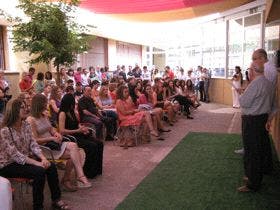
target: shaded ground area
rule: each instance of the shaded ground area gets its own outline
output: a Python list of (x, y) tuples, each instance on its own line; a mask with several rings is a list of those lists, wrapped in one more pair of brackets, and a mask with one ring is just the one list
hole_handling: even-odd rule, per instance
[[(151, 144), (145, 144), (126, 150), (120, 147), (116, 146), (111, 142), (105, 142), (104, 159), (104, 170), (103, 175), (92, 180), (93, 188), (85, 190), (81, 190), (73, 193), (63, 192), (63, 198), (68, 201), (68, 202), (74, 210), (78, 209), (87, 210), (110, 210), (115, 208), (154, 168), (190, 131), (201, 132), (230, 133), (240, 133), (240, 115), (239, 110), (227, 106), (212, 103), (208, 104), (203, 104), (197, 111), (193, 111), (194, 120), (187, 120), (185, 116), (178, 116), (178, 122), (172, 127), (170, 127), (173, 131), (164, 134), (165, 141), (152, 140)], [(45, 192), (46, 199), (45, 206), (47, 210), (50, 205), (48, 192)], [(26, 198), (26, 203), (30, 204), (30, 194)]]
[(237, 186), (243, 185), (241, 177), (243, 176), (243, 169), (242, 158), (231, 152), (240, 144), (241, 139), (240, 135), (234, 134), (196, 133), (189, 133), (168, 155), (140, 184), (116, 209), (119, 210), (126, 210), (135, 209), (139, 210), (156, 209), (166, 210), (169, 209), (191, 209), (195, 210), (206, 209), (243, 209), (249, 210), (280, 209), (280, 200), (278, 199), (280, 188), (279, 172), (269, 176), (264, 176), (263, 184), (261, 190), (256, 193), (240, 193), (235, 190)]

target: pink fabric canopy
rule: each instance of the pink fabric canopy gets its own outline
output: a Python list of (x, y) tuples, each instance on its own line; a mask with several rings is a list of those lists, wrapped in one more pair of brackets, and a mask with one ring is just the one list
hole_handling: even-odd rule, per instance
[(87, 9), (93, 12), (101, 14), (121, 14), (140, 13), (144, 13), (164, 11), (181, 9), (217, 2), (223, 0), (82, 0), (80, 6), (82, 8)]

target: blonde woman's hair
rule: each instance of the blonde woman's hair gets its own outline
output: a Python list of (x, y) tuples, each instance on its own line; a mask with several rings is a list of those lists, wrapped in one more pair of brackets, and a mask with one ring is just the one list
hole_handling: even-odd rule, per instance
[(104, 93), (104, 89), (107, 88), (108, 90), (108, 86), (101, 86), (99, 93), (99, 98), (102, 99), (109, 98), (108, 91), (106, 95)]

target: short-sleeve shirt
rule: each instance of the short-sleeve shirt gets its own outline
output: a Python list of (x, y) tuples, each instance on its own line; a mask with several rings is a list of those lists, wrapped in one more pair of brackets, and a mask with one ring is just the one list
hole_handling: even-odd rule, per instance
[(84, 115), (83, 110), (86, 110), (92, 113), (92, 114), (96, 114), (98, 111), (98, 110), (95, 103), (94, 104), (94, 100), (90, 97), (84, 96), (83, 97), (79, 99), (78, 104), (78, 109), (81, 120), (83, 119)]

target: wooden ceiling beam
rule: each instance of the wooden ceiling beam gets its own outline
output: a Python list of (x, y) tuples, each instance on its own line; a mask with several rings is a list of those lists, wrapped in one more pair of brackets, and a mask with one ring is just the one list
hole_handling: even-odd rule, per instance
[(265, 17), (265, 22), (268, 23), (269, 23), (273, 22), (278, 21), (280, 22), (280, 0), (266, 0), (266, 4)]

